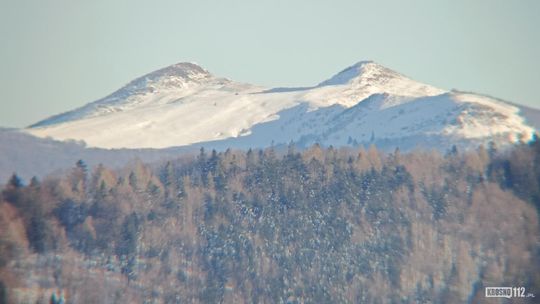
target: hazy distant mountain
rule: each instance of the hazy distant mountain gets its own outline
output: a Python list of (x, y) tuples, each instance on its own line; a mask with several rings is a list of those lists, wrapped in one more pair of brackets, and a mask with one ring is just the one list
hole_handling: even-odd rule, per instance
[(121, 167), (136, 159), (151, 162), (167, 159), (172, 159), (181, 154), (189, 153), (190, 148), (154, 149), (113, 149), (87, 148), (81, 142), (69, 141), (64, 142), (46, 138), (38, 138), (19, 131), (0, 128), (0, 174), (0, 184), (7, 182), (10, 176), (15, 173), (27, 182), (34, 176), (41, 178), (48, 174), (72, 168), (80, 158), (91, 168), (96, 166), (100, 163), (112, 167)]
[(57, 115), (32, 125), (26, 132), (41, 137), (50, 137), (61, 140), (71, 139), (84, 141), (88, 146), (106, 148), (160, 148), (181, 146), (234, 147), (262, 147), (293, 142), (305, 146), (315, 143), (338, 146), (374, 143), (385, 148), (401, 147), (406, 149), (421, 146), (445, 149), (454, 144), (461, 146), (473, 146), (493, 140), (501, 146), (514, 142), (520, 138), (530, 138), (535, 129), (521, 116), (519, 107), (490, 97), (455, 91), (447, 91), (414, 81), (398, 73), (371, 61), (361, 61), (313, 87), (301, 88), (278, 88), (270, 89), (217, 77), (195, 64), (181, 63), (164, 68), (136, 79), (109, 96), (69, 112)]

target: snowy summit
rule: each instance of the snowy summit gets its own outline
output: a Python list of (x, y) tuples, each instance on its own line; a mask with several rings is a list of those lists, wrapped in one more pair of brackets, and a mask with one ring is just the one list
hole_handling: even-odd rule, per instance
[(26, 131), (37, 136), (65, 140), (72, 139), (85, 141), (89, 146), (107, 148), (159, 148), (196, 145), (219, 148), (235, 147), (240, 148), (268, 146), (272, 144), (286, 144), (292, 141), (303, 147), (315, 143), (334, 146), (375, 144), (384, 148), (400, 147), (406, 150), (418, 146), (447, 148), (453, 144), (469, 147), (493, 141), (502, 146), (531, 137), (535, 130), (526, 123), (516, 106), (482, 95), (444, 90), (418, 82), (372, 61), (360, 61), (315, 86), (307, 88), (269, 88), (237, 82), (214, 76), (194, 63), (179, 63), (150, 73), (134, 80), (110, 95), (77, 109), (48, 118), (29, 127)]

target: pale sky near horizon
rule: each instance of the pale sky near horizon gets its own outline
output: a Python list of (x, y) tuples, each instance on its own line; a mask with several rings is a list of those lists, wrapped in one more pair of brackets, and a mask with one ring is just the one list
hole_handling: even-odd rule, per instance
[(0, 127), (23, 127), (52, 115), (67, 111), (108, 95), (131, 80), (159, 68), (182, 61), (196, 62), (215, 75), (239, 81), (268, 86), (307, 86), (316, 84), (358, 61), (370, 59), (419, 81), (447, 89), (453, 88), (487, 94), (540, 109), (540, 99), (535, 90), (540, 81), (540, 1), (469, 0), (437, 1), (432, 0), (404, 1), (353, 1), (282, 0), (262, 1), (246, 0), (216, 1), (203, 0), (175, 1), (95, 0), (91, 1), (59, 0), (0, 0)]

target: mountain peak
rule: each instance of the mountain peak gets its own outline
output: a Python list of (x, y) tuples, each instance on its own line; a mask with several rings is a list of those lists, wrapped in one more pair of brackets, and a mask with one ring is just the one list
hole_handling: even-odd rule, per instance
[(214, 78), (213, 75), (203, 68), (194, 63), (184, 62), (180, 62), (157, 70), (149, 73), (132, 81), (122, 88), (101, 100), (97, 103), (107, 103), (114, 100), (126, 98), (126, 96), (131, 96), (151, 93), (162, 90), (180, 90), (189, 87), (198, 85)]
[(179, 78), (185, 81), (197, 81), (203, 79), (211, 78), (213, 76), (207, 70), (198, 65), (194, 63), (186, 62), (181, 62), (157, 70), (143, 76), (133, 81), (135, 82), (139, 82), (142, 80), (145, 82), (149, 81), (153, 82), (157, 82), (161, 79)]
[(375, 62), (371, 60), (363, 60), (361, 61), (360, 61), (349, 67), (349, 68), (352, 67), (362, 67), (366, 65), (373, 64), (380, 65)]
[(374, 74), (381, 75), (388, 75), (397, 76), (401, 75), (373, 61), (369, 60), (363, 60), (365, 61), (360, 61), (346, 68), (329, 79), (322, 82), (317, 86), (340, 85), (349, 83), (353, 80), (359, 78), (372, 77), (370, 76)]
[(346, 68), (329, 79), (322, 82), (315, 87), (328, 91), (331, 88), (341, 87), (344, 92), (338, 94), (338, 103), (348, 106), (352, 106), (373, 94), (381, 94), (385, 93), (398, 96), (415, 97), (440, 95), (445, 91), (411, 79), (395, 71), (373, 61), (367, 60), (365, 61), (360, 61)]
[(187, 62), (182, 62), (173, 64), (155, 71), (150, 73), (151, 74), (161, 75), (176, 76), (187, 76), (190, 74), (198, 74), (211, 75), (208, 71), (195, 63)]
[(188, 93), (195, 88), (214, 79), (214, 76), (206, 70), (195, 63), (185, 62), (180, 62), (154, 71), (133, 80), (121, 88), (109, 95), (103, 98), (71, 111), (53, 116), (30, 126), (31, 127), (40, 127), (63, 122), (75, 119), (79, 119), (89, 117), (126, 110), (141, 104), (145, 101), (157, 101), (166, 102)]

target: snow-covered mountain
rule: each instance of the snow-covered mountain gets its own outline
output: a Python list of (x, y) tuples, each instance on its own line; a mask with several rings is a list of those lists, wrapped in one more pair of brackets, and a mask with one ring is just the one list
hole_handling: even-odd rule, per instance
[(493, 98), (470, 93), (442, 90), (416, 81), (372, 61), (361, 61), (313, 87), (299, 88), (267, 88), (216, 77), (196, 64), (180, 63), (156, 71), (134, 80), (109, 96), (69, 112), (57, 115), (32, 125), (26, 131), (37, 136), (63, 140), (72, 139), (85, 141), (89, 146), (107, 148), (159, 148), (196, 145), (220, 148), (233, 147), (242, 148), (267, 146), (271, 144), (286, 144), (293, 141), (302, 146), (318, 143), (325, 145), (375, 144), (388, 148), (398, 146), (408, 149), (418, 145), (446, 149), (453, 144), (468, 147), (493, 140), (501, 146), (531, 137), (535, 130), (526, 123), (518, 107)]

